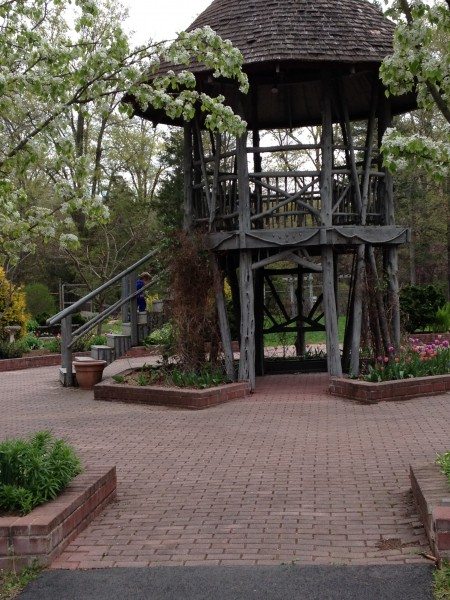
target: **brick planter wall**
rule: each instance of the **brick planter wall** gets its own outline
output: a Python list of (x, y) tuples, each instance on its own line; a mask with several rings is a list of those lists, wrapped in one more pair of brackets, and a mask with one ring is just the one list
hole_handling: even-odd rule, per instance
[(436, 464), (410, 466), (410, 476), (413, 495), (431, 547), (434, 554), (438, 559), (450, 559), (450, 485)]
[(54, 500), (36, 508), (29, 514), (21, 517), (13, 516), (0, 517), (0, 569), (20, 569), (37, 561), (42, 565), (49, 565), (64, 549), (103, 509), (116, 495), (116, 468), (87, 467), (85, 472), (76, 477), (63, 493)]
[(381, 401), (389, 401), (406, 400), (417, 397), (441, 394), (450, 390), (450, 375), (439, 375), (433, 376), (375, 383), (343, 378), (331, 378), (330, 383), (329, 390), (331, 394), (367, 403), (377, 403)]
[[(55, 354), (51, 354), (39, 356), (33, 356), (10, 359), (4, 359), (0, 360), (0, 372), (19, 370), (48, 366), (57, 366), (61, 364), (61, 354)], [(74, 356), (89, 356), (90, 352), (79, 352), (74, 354)]]
[(450, 333), (414, 333), (408, 335), (408, 338), (412, 338), (417, 339), (424, 344), (433, 343), (438, 337), (442, 340), (446, 340), (450, 342)]
[[(194, 410), (207, 408), (246, 396), (249, 392), (248, 382), (233, 383), (205, 389), (191, 389), (157, 386), (142, 386), (116, 383), (111, 377), (94, 386), (94, 399), (99, 400), (152, 405), (161, 405)], [(124, 376), (132, 372), (131, 368), (119, 374)]]

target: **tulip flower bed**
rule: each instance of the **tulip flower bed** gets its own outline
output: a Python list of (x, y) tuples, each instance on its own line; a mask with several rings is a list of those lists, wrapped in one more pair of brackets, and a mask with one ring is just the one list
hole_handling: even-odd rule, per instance
[(434, 341), (428, 344), (423, 344), (416, 338), (410, 338), (408, 346), (402, 347), (397, 354), (394, 348), (389, 348), (388, 355), (378, 357), (373, 365), (369, 364), (360, 379), (338, 378), (332, 378), (330, 382), (330, 394), (348, 398), (367, 403), (376, 403), (381, 401), (404, 400), (420, 396), (426, 396), (440, 394), (450, 390), (450, 350), (449, 341), (438, 336)]
[(439, 335), (432, 343), (424, 344), (417, 338), (409, 338), (410, 345), (406, 347), (402, 347), (397, 354), (392, 346), (387, 356), (379, 356), (376, 361), (375, 365), (369, 365), (367, 374), (363, 376), (364, 381), (374, 382), (389, 381), (419, 377), (439, 375), (444, 375), (450, 373), (450, 349), (448, 340), (444, 339)]

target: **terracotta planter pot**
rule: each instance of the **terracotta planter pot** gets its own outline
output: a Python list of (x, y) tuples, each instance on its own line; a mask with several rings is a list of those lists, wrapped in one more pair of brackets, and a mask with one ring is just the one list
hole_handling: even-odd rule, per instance
[(78, 384), (81, 389), (90, 390), (98, 383), (102, 380), (103, 371), (107, 364), (107, 362), (102, 360), (89, 360), (87, 361), (75, 361), (73, 364), (75, 371)]

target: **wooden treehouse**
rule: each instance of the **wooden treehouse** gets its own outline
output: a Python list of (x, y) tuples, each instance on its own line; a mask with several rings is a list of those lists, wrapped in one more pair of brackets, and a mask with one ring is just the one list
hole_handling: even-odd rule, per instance
[[(363, 0), (277, 0), (215, 0), (188, 29), (207, 25), (241, 49), (251, 88), (247, 96), (240, 93), (235, 82), (215, 79), (201, 64), (193, 65), (199, 88), (211, 95), (223, 94), (227, 102), (248, 123), (248, 133), (237, 139), (206, 133), (201, 115), (184, 126), (185, 228), (204, 231), (233, 292), (233, 303), (240, 316), (240, 354), (239, 379), (249, 380), (254, 388), (256, 374), (264, 374), (264, 334), (271, 332), (297, 332), (297, 354), (304, 352), (305, 332), (326, 329), (327, 366), (330, 375), (341, 376), (343, 369), (357, 374), (364, 307), (369, 301), (379, 308), (377, 326), (383, 344), (399, 345), (400, 332), (397, 268), (399, 245), (408, 241), (408, 230), (395, 224), (392, 176), (383, 168), (379, 148), (384, 133), (391, 124), (392, 116), (414, 108), (414, 96), (387, 97), (379, 76), (380, 61), (392, 51), (393, 25), (371, 4)], [(337, 297), (338, 274), (345, 268), (350, 278), (344, 350), (339, 347)], [(288, 313), (277, 294), (271, 278), (284, 273), (296, 276), (297, 314)], [(322, 290), (313, 305), (305, 309), (305, 279), (310, 273), (321, 274)], [(136, 106), (137, 114), (156, 123), (181, 125), (150, 106), (144, 113)], [(385, 289), (375, 288), (374, 297), (364, 296), (363, 281), (369, 272), (376, 281), (387, 281)], [(291, 130), (300, 128), (295, 143), (277, 136), (266, 131)], [(319, 143), (311, 143), (301, 129), (320, 125)], [(278, 308), (278, 318), (273, 316), (266, 300), (271, 293)], [(222, 321), (223, 347), (228, 348), (229, 332)], [(276, 167), (265, 167), (269, 155)], [(261, 146), (262, 132), (269, 143)], [(309, 159), (312, 150), (318, 160)]]

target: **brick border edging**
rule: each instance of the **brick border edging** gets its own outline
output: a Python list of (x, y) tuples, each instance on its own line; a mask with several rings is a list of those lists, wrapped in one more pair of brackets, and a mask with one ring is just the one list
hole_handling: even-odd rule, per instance
[[(37, 356), (23, 357), (11, 359), (0, 359), (0, 372), (14, 371), (47, 366), (57, 366), (61, 364), (61, 354), (55, 354), (50, 354)], [(73, 355), (76, 356), (89, 356), (90, 352), (78, 352)]]
[(427, 396), (441, 394), (450, 390), (450, 374), (389, 381), (376, 383), (344, 378), (331, 378), (329, 388), (330, 394), (347, 398), (361, 402), (373, 404), (382, 401), (389, 401), (406, 400), (422, 396)]
[[(191, 389), (157, 386), (138, 386), (116, 383), (111, 377), (94, 386), (94, 400), (152, 405), (158, 405), (193, 410), (209, 408), (236, 399), (243, 398), (249, 394), (249, 386), (247, 382), (232, 383), (205, 389)], [(128, 369), (117, 375), (127, 375), (134, 369)]]
[(65, 548), (116, 496), (117, 479), (115, 467), (87, 467), (85, 472), (76, 477), (56, 499), (36, 508), (30, 513), (22, 517), (12, 516), (0, 517), (0, 569), (20, 569), (26, 566), (30, 566), (37, 560), (41, 566), (48, 566)]
[(450, 559), (450, 505), (442, 505), (443, 501), (447, 501), (450, 496), (450, 486), (437, 464), (410, 465), (410, 478), (413, 495), (431, 547), (437, 559)]

